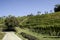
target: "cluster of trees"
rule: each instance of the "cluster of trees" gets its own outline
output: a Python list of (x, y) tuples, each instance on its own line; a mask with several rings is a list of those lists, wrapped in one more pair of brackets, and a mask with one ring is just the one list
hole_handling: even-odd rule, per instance
[(2, 28), (4, 30), (14, 30), (14, 27), (18, 27), (19, 25), (19, 19), (18, 21), (17, 17), (9, 15), (10, 16), (2, 17), (0, 19), (0, 30)]
[(5, 25), (6, 25), (8, 30), (11, 30), (15, 28), (13, 27), (18, 27), (19, 25), (19, 20), (14, 16), (9, 16), (7, 17), (6, 17), (5, 21)]

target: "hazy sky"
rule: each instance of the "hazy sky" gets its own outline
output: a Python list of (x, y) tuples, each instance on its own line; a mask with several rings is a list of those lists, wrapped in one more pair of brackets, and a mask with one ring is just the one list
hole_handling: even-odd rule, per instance
[(60, 4), (60, 0), (0, 0), (0, 16), (5, 16), (9, 15), (22, 16), (27, 15), (31, 13), (36, 14), (38, 12), (36, 11), (41, 11), (43, 14), (44, 11), (48, 11), (49, 12), (51, 10), (53, 10), (55, 4)]

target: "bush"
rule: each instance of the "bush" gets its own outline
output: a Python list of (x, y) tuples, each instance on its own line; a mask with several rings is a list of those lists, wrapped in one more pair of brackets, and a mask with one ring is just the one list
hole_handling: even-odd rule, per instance
[(27, 38), (29, 40), (39, 40), (35, 37), (30, 35), (23, 32), (19, 33), (25, 38)]
[(55, 26), (50, 25), (50, 26), (38, 27), (32, 28), (32, 31), (35, 32), (43, 34), (46, 34), (52, 36), (60, 36), (60, 25), (53, 25)]

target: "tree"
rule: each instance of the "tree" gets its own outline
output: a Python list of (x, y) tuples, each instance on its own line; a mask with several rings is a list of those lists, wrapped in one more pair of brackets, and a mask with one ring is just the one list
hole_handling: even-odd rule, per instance
[(58, 5), (55, 5), (54, 12), (59, 12), (60, 10), (60, 4), (56, 4)]
[(33, 16), (32, 12), (30, 15), (26, 15), (29, 16)]
[(37, 15), (40, 15), (42, 13), (39, 11), (38, 10)]
[(18, 19), (14, 16), (8, 16), (7, 18), (6, 16), (5, 23), (6, 27), (7, 25), (8, 30), (15, 29), (13, 28), (19, 25), (19, 23)]
[(48, 11), (45, 11), (45, 14), (48, 14)]

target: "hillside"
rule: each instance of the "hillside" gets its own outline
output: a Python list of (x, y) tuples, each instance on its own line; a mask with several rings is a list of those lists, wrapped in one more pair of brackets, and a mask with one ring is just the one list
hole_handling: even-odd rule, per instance
[[(14, 28), (16, 30), (16, 33), (19, 37), (22, 36), (22, 39), (24, 39), (24, 37), (20, 33), (26, 33), (24, 35), (27, 36), (27, 38), (29, 37), (29, 38), (31, 37), (31, 38), (33, 37), (33, 38), (38, 38), (40, 40), (40, 39), (46, 40), (44, 39), (44, 37), (47, 39), (46, 37), (51, 37), (52, 38), (53, 37), (53, 38), (56, 38), (57, 37), (57, 38), (60, 37), (60, 12), (55, 12), (55, 13), (46, 13), (46, 14), (41, 14), (41, 15), (29, 15), (30, 16), (16, 17), (18, 19), (19, 22), (19, 26), (18, 27)], [(1, 22), (0, 22), (0, 31), (2, 31), (3, 29), (7, 28), (7, 26), (4, 23), (6, 22), (4, 20), (6, 20), (7, 17), (2, 19), (2, 16), (1, 19), (0, 18)], [(39, 35), (37, 36), (37, 35)], [(45, 37), (45, 36), (47, 36)], [(9, 17), (9, 16), (8, 16)], [(10, 23), (10, 22), (9, 22)], [(53, 40), (53, 39), (52, 40)]]
[(56, 35), (60, 35), (60, 30), (59, 32), (60, 28), (60, 12), (54, 12), (56, 13), (51, 13), (39, 15), (31, 16), (26, 16), (29, 18), (24, 22), (22, 23), (22, 27), (30, 29), (34, 32), (45, 34), (56, 36)]
[(29, 18), (27, 19), (28, 20), (22, 23), (25, 25), (38, 26), (36, 25), (40, 26), (38, 25), (42, 26), (40, 25), (60, 25), (60, 12), (57, 12), (55, 13), (43, 14), (41, 15), (29, 16)]

